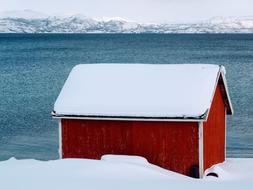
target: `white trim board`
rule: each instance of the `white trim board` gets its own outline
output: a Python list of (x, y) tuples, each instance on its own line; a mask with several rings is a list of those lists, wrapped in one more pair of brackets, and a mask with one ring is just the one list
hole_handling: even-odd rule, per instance
[(224, 136), (225, 140), (224, 149), (225, 153), (224, 156), (226, 161), (226, 156), (227, 142), (227, 138), (226, 140), (227, 136), (227, 117), (226, 113), (227, 115), (227, 110), (225, 106), (225, 127), (224, 125), (225, 129), (224, 128), (225, 132), (225, 138)]
[(62, 159), (62, 130), (61, 119), (58, 120), (58, 125), (59, 129), (58, 127), (59, 139), (59, 147), (58, 151), (59, 155), (59, 159)]
[(199, 143), (199, 177), (202, 178), (203, 178), (204, 166), (204, 161), (203, 148), (204, 150), (203, 143), (203, 122), (199, 122), (198, 125), (199, 123), (198, 127), (198, 131), (199, 139), (198, 137)]

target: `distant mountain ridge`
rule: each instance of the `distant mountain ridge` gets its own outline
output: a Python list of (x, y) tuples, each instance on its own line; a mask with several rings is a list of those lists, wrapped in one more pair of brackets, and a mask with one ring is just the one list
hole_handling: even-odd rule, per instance
[(96, 19), (87, 17), (82, 15), (58, 16), (51, 16), (33, 11), (29, 10), (22, 11), (11, 11), (0, 13), (0, 33), (253, 33), (253, 17), (242, 17), (236, 18), (228, 17), (216, 17), (209, 20), (193, 23), (139, 23), (119, 18), (103, 19)]

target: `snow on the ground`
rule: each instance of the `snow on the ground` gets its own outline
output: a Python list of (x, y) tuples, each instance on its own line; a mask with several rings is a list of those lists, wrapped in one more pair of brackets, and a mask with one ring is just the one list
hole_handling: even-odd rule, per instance
[[(78, 159), (68, 159), (49, 161), (27, 160), (17, 160), (14, 158), (0, 162), (0, 189), (9, 190), (35, 190), (52, 190), (63, 190), (72, 189), (77, 190), (82, 189), (95, 190), (117, 190), (142, 189), (146, 190), (169, 189), (203, 189), (207, 190), (220, 189), (252, 189), (253, 185), (253, 178), (252, 174), (253, 164), (253, 159), (229, 159), (226, 163), (216, 166), (216, 172), (221, 172), (219, 179), (209, 177), (202, 179), (194, 179), (166, 170), (148, 163), (144, 158), (132, 157), (114, 157), (110, 155), (102, 157), (102, 160)], [(208, 180), (211, 178), (216, 180)]]
[(120, 155), (116, 155), (106, 154), (108, 155), (103, 155), (101, 158), (101, 160), (105, 161), (118, 162), (122, 162), (136, 164), (148, 164), (148, 162), (146, 158), (140, 156), (136, 156)]
[[(205, 171), (205, 174), (212, 173), (210, 172), (217, 173), (219, 176), (219, 178), (215, 180), (253, 180), (253, 159), (251, 158), (240, 158), (232, 159), (234, 158), (229, 158), (223, 163), (218, 164)], [(211, 177), (207, 176), (206, 179), (213, 179), (213, 177)]]

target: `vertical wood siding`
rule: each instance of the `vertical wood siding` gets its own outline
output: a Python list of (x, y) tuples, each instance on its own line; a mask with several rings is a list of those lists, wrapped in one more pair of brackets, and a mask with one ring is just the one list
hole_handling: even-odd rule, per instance
[(217, 86), (209, 114), (207, 122), (204, 122), (203, 128), (204, 134), (204, 146), (203, 150), (204, 154), (204, 170), (210, 167), (215, 164), (223, 162), (225, 159), (225, 106), (223, 101), (222, 96), (221, 90), (219, 86)]
[(148, 161), (161, 167), (187, 175), (189, 175), (189, 171), (192, 165), (198, 165), (198, 123), (184, 122), (185, 123), (174, 122), (123, 121), (89, 120), (80, 120), (62, 119), (62, 138), (63, 158), (83, 158), (100, 159), (102, 155), (107, 154), (140, 155), (148, 159)]

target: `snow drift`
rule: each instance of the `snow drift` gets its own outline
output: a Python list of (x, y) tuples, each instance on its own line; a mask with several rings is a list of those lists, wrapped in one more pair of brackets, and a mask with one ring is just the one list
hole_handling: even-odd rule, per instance
[(17, 160), (13, 158), (6, 161), (0, 162), (0, 189), (9, 190), (14, 190), (18, 189), (31, 190), (59, 189), (63, 190), (72, 189), (78, 190), (84, 189), (95, 190), (116, 190), (121, 189), (125, 190), (134, 189), (138, 190), (143, 189), (147, 190), (162, 189), (200, 189), (211, 190), (228, 189), (232, 190), (237, 189), (252, 189), (253, 183), (253, 159), (230, 159), (226, 162), (213, 167), (210, 171), (218, 172), (220, 178), (211, 177), (207, 177), (203, 179), (195, 179), (172, 172), (153, 165), (146, 162), (145, 158), (120, 156), (116, 157), (110, 156), (104, 156), (102, 160), (76, 159), (69, 159), (49, 161), (25, 160)]

